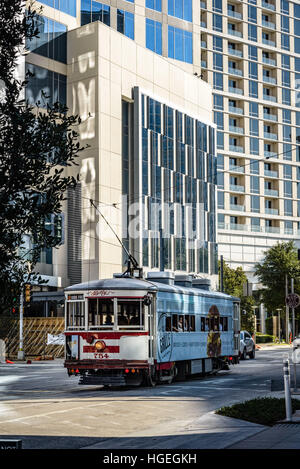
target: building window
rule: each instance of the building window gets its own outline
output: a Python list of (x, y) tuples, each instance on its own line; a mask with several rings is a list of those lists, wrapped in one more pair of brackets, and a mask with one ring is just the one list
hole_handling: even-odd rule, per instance
[(254, 41), (257, 42), (257, 26), (250, 24), (248, 24), (248, 40)]
[(146, 48), (147, 48), (158, 54), (162, 55), (162, 27), (161, 23), (155, 21), (148, 18), (146, 18)]
[(40, 2), (51, 7), (70, 15), (76, 17), (76, 0), (40, 0)]
[(250, 176), (250, 192), (255, 194), (259, 194), (260, 193), (259, 186), (259, 177), (257, 176)]
[(249, 65), (249, 78), (256, 79), (257, 81), (258, 77), (258, 67), (256, 62), (251, 62), (250, 60)]
[[(223, 98), (223, 96), (221, 95), (213, 95), (214, 107), (215, 109), (222, 110), (224, 109)], [(300, 113), (296, 113), (299, 114), (300, 117)], [(300, 123), (299, 124), (296, 125), (300, 125)], [(299, 121), (300, 122), (300, 118)]]
[(287, 216), (293, 216), (293, 205), (292, 200), (284, 200), (284, 215)]
[[(287, 16), (281, 16), (281, 30), (282, 32), (286, 32), (289, 33), (289, 17)], [(295, 21), (294, 25), (295, 24), (297, 20), (293, 20)]]
[(290, 56), (286, 55), (287, 54), (283, 54), (282, 53), (281, 58), (282, 67), (286, 69), (290, 69)]
[(28, 82), (26, 86), (26, 98), (32, 106), (39, 102), (39, 107), (46, 107), (48, 102), (51, 105), (59, 101), (61, 104), (66, 105), (66, 76), (32, 64), (26, 63), (26, 72), (28, 71), (33, 75), (28, 77)]
[(257, 99), (258, 97), (258, 83), (254, 81), (250, 80), (249, 81), (249, 96)]
[(258, 117), (258, 104), (256, 103), (250, 102), (249, 105), (249, 115), (253, 117)]
[(217, 36), (213, 36), (213, 50), (222, 52), (223, 50), (223, 42), (222, 38)]
[(260, 230), (260, 219), (255, 217), (251, 218), (251, 230), (255, 232), (259, 232)]
[(223, 75), (220, 73), (214, 72), (213, 75), (213, 85), (214, 89), (219, 90), (223, 90)]
[(146, 8), (152, 9), (158, 11), (162, 12), (162, 5), (161, 0), (146, 0)]
[(188, 63), (193, 63), (193, 46), (192, 33), (181, 29), (170, 26), (168, 26), (168, 57)]
[(62, 24), (47, 18), (48, 17), (36, 15), (34, 19), (35, 27), (39, 30), (38, 37), (31, 38), (33, 40), (26, 40), (26, 48), (32, 52), (66, 64), (67, 58), (67, 27)]
[(134, 40), (134, 14), (130, 12), (118, 9), (117, 12), (117, 31)]
[(248, 55), (249, 59), (253, 60), (257, 60), (258, 59), (257, 52), (257, 47), (255, 46), (250, 46), (249, 44), (248, 49)]
[(259, 134), (259, 123), (258, 119), (249, 119), (250, 127), (250, 135), (253, 136), (258, 136)]
[(285, 50), (290, 50), (290, 44), (289, 35), (285, 34), (281, 34), (281, 48)]
[(249, 5), (248, 6), (248, 21), (252, 23), (257, 23), (257, 8), (253, 6)]
[(259, 213), (260, 211), (260, 197), (258, 196), (251, 196), (251, 211), (255, 213)]
[(168, 14), (175, 17), (186, 20), (187, 21), (192, 22), (192, 0), (168, 0)]
[(100, 21), (109, 26), (110, 26), (110, 6), (104, 4), (96, 1), (86, 0), (81, 0), (81, 26), (96, 21)]
[(217, 14), (213, 14), (213, 30), (217, 31), (222, 32), (222, 16)]

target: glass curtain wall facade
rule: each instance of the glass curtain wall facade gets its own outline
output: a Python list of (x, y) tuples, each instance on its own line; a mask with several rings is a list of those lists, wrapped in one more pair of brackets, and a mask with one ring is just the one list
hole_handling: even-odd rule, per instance
[[(215, 274), (217, 270), (217, 261), (215, 197), (216, 179), (215, 130), (210, 126), (165, 103), (159, 101), (134, 88), (134, 105), (123, 102), (123, 188), (129, 215), (126, 222), (128, 234), (124, 241), (145, 268), (160, 268), (183, 272)], [(133, 230), (137, 217), (139, 221), (139, 228), (137, 232)], [(164, 262), (162, 266), (160, 254), (162, 248)], [(134, 146), (134, 153), (129, 151)]]

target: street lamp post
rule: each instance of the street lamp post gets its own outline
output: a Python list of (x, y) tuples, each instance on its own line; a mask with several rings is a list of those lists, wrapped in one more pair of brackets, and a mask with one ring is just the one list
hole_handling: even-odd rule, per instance
[(281, 308), (277, 308), (278, 314), (278, 331), (279, 343), (281, 343), (281, 331), (280, 316)]

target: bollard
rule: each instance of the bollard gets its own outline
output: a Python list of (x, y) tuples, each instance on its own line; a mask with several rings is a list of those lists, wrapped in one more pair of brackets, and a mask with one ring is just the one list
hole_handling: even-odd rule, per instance
[(292, 404), (291, 399), (290, 382), (289, 361), (288, 359), (284, 359), (283, 363), (284, 381), (285, 398), (286, 414), (286, 421), (292, 421)]

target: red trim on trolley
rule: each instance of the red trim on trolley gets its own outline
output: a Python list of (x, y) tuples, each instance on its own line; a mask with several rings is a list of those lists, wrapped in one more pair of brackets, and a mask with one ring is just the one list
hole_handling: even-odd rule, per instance
[(156, 363), (156, 369), (159, 370), (168, 370), (172, 368), (175, 362), (168, 362), (166, 363)]
[(106, 345), (106, 348), (103, 350), (97, 350), (96, 347), (92, 346), (83, 346), (83, 353), (119, 353), (119, 346), (116, 346)]
[(123, 299), (143, 299), (146, 297), (144, 296), (117, 296), (119, 295), (112, 296), (108, 296), (98, 295), (100, 296), (94, 295), (96, 296), (86, 296), (87, 299), (99, 299), (99, 298), (104, 300), (108, 299), (117, 298), (121, 301)]
[(109, 332), (102, 331), (104, 332), (85, 332), (76, 331), (72, 332), (65, 332), (65, 335), (79, 335), (84, 339), (86, 340), (87, 338), (92, 337), (95, 339), (119, 339), (123, 336), (129, 336), (127, 335), (138, 336), (149, 335), (149, 332), (133, 332), (129, 331)]
[(122, 360), (106, 360), (88, 359), (86, 360), (66, 360), (64, 363), (64, 367), (70, 369), (80, 369), (84, 370), (91, 369), (123, 369), (130, 368), (149, 369), (149, 362), (142, 360), (135, 360), (130, 361)]

